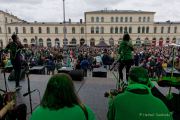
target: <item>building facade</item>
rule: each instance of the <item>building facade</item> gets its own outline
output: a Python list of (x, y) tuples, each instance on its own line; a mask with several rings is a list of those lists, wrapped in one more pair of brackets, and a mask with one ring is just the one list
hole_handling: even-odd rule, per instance
[(124, 32), (128, 32), (130, 34), (133, 44), (142, 45), (142, 44), (147, 45), (161, 46), (170, 44), (171, 43), (179, 43), (180, 37), (180, 22), (173, 22), (169, 21), (163, 22), (155, 22), (154, 19), (155, 12), (142, 11), (124, 10), (102, 10), (98, 11), (84, 12), (84, 23), (81, 18), (79, 22), (75, 23), (70, 21), (64, 23), (58, 22), (60, 23), (52, 22), (27, 22), (18, 18), (18, 17), (2, 11), (0, 11), (0, 48), (5, 47), (10, 40), (11, 40), (11, 36), (14, 32), (18, 34), (20, 41), (25, 45), (34, 45), (48, 47), (61, 47), (65, 45), (72, 46), (87, 44), (89, 46), (94, 46), (102, 40), (106, 42), (109, 45), (113, 46), (118, 44), (122, 39)]

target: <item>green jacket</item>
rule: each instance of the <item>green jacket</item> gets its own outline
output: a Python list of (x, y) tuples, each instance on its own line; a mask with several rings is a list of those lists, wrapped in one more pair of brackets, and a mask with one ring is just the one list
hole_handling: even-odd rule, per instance
[[(107, 113), (108, 120), (172, 120), (172, 117), (168, 109), (163, 102), (159, 99), (153, 96), (150, 90), (147, 86), (140, 84), (131, 84), (133, 85), (129, 85), (125, 91), (125, 92), (118, 95), (113, 99), (110, 99), (109, 104), (108, 115)], [(140, 93), (135, 92), (137, 93), (134, 92), (138, 90), (141, 91), (145, 91)]]
[(127, 41), (122, 41), (120, 44), (120, 46), (118, 52), (120, 56), (120, 58), (118, 59), (123, 60), (129, 60), (133, 59), (132, 50), (133, 52), (133, 47), (131, 43)]
[[(54, 110), (44, 109), (46, 108), (41, 107), (41, 106), (36, 109), (33, 113), (30, 119), (31, 120), (86, 120), (85, 114), (84, 113), (82, 109), (77, 105), (75, 105), (75, 106), (71, 108), (65, 107), (56, 111)], [(86, 107), (88, 114), (88, 120), (96, 120), (95, 116), (91, 109), (90, 108), (86, 106)]]

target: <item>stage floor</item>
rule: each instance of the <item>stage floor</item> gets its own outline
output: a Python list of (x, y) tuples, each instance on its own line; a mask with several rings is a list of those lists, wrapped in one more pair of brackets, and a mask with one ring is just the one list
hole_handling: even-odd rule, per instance
[[(91, 108), (95, 114), (97, 118), (97, 120), (106, 120), (106, 116), (108, 104), (108, 99), (104, 97), (104, 94), (105, 92), (115, 88), (116, 84), (116, 80), (115, 80), (113, 75), (112, 72), (108, 71), (107, 78), (94, 78), (93, 79), (92, 74), (89, 70), (86, 78), (85, 76), (85, 80), (83, 81), (74, 81), (75, 87), (81, 100)], [(28, 77), (30, 77), (31, 90), (38, 89), (40, 92), (41, 97), (43, 96), (47, 83), (50, 77), (50, 75), (32, 75), (32, 74)], [(20, 82), (20, 84), (22, 87), (22, 89), (18, 92), (17, 93), (17, 104), (24, 103), (27, 105), (28, 109), (28, 114), (27, 118), (29, 119), (30, 115), (29, 98), (28, 96), (24, 97), (23, 98), (23, 94), (27, 92), (27, 80), (25, 79), (26, 80)], [(38, 92), (34, 92), (33, 94), (32, 92), (32, 100), (33, 108), (34, 108), (39, 105), (40, 101), (39, 95)], [(4, 84), (4, 78), (2, 72), (0, 75), (0, 87), (1, 89), (5, 89)], [(8, 86), (9, 90), (14, 90), (15, 86), (15, 82), (9, 82), (8, 80)], [(163, 94), (166, 94), (168, 92), (168, 88), (164, 88), (160, 87), (155, 83), (155, 84), (160, 90)], [(176, 93), (178, 92), (177, 90), (173, 88), (172, 91)], [(9, 74), (6, 74), (6, 78), (8, 75)], [(117, 75), (116, 71), (115, 74)]]

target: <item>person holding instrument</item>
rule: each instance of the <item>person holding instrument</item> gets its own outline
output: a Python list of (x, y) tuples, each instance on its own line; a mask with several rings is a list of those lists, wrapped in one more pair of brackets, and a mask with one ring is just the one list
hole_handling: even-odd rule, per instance
[(128, 74), (131, 67), (133, 63), (133, 58), (132, 51), (134, 50), (132, 44), (130, 42), (130, 37), (128, 33), (125, 33), (123, 37), (123, 40), (120, 44), (119, 48), (118, 53), (120, 57), (119, 58), (119, 83), (121, 79), (123, 82), (123, 69), (125, 66), (126, 70), (126, 80), (128, 80)]
[(5, 49), (5, 51), (11, 50), (10, 51), (10, 56), (11, 62), (13, 66), (15, 76), (16, 86), (15, 85), (16, 89), (16, 90), (20, 90), (21, 86), (19, 85), (21, 70), (21, 56), (22, 58), (21, 54), (21, 50), (23, 47), (23, 45), (21, 43), (18, 39), (19, 39), (17, 35), (15, 34), (14, 33), (11, 37), (13, 41), (8, 44)]

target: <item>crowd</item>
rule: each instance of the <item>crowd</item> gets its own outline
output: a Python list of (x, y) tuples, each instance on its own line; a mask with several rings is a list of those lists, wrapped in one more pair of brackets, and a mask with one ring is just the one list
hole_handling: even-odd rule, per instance
[[(174, 111), (174, 109), (166, 98), (155, 87), (149, 78), (160, 78), (164, 73), (164, 68), (169, 67), (174, 67), (178, 70), (180, 70), (180, 48), (174, 48), (171, 46), (162, 47), (142, 46), (133, 46), (129, 44), (130, 36), (126, 33), (123, 38), (123, 42), (119, 46), (112, 48), (96, 48), (92, 47), (84, 48), (69, 48), (65, 50), (61, 48), (51, 48), (39, 47), (35, 46), (27, 48), (21, 48), (21, 52), (16, 53), (15, 52), (16, 56), (12, 58), (12, 55), (14, 55), (14, 49), (11, 49), (11, 43), (9, 43), (10, 47), (6, 47), (6, 49), (1, 51), (1, 66), (4, 67), (8, 66), (12, 64), (13, 68), (16, 69), (14, 64), (7, 61), (16, 60), (18, 55), (18, 60), (26, 62), (30, 67), (42, 65), (46, 66), (47, 70), (47, 74), (53, 74), (48, 83), (42, 100), (40, 105), (33, 113), (30, 119), (33, 120), (53, 120), (57, 119), (70, 120), (74, 119), (81, 120), (95, 120), (96, 118), (94, 114), (90, 108), (82, 102), (77, 95), (73, 85), (72, 78), (68, 75), (64, 73), (59, 74), (55, 74), (55, 71), (64, 66), (67, 67), (72, 67), (75, 69), (82, 69), (85, 77), (87, 74), (87, 69), (92, 70), (96, 67), (104, 67), (108, 69), (112, 67), (113, 62), (120, 61), (119, 72), (126, 66), (126, 81), (128, 81), (128, 86), (123, 90), (124, 91), (116, 96), (110, 95), (109, 99), (108, 110), (107, 116), (108, 120), (122, 120), (120, 119), (129, 120), (136, 120), (140, 119), (143, 120), (147, 119), (154, 120), (171, 120), (173, 119), (178, 120), (179, 116), (179, 110)], [(13, 105), (12, 101), (0, 110), (0, 117), (2, 117), (9, 111), (13, 110)], [(17, 37), (12, 36), (13, 42), (18, 41)], [(11, 50), (10, 55), (6, 52), (7, 48)], [(121, 75), (120, 79), (123, 80), (123, 75)], [(18, 47), (16, 43), (16, 51)], [(169, 113), (173, 110), (173, 114)], [(19, 86), (18, 82), (16, 86)], [(20, 120), (19, 118), (16, 119)]]

